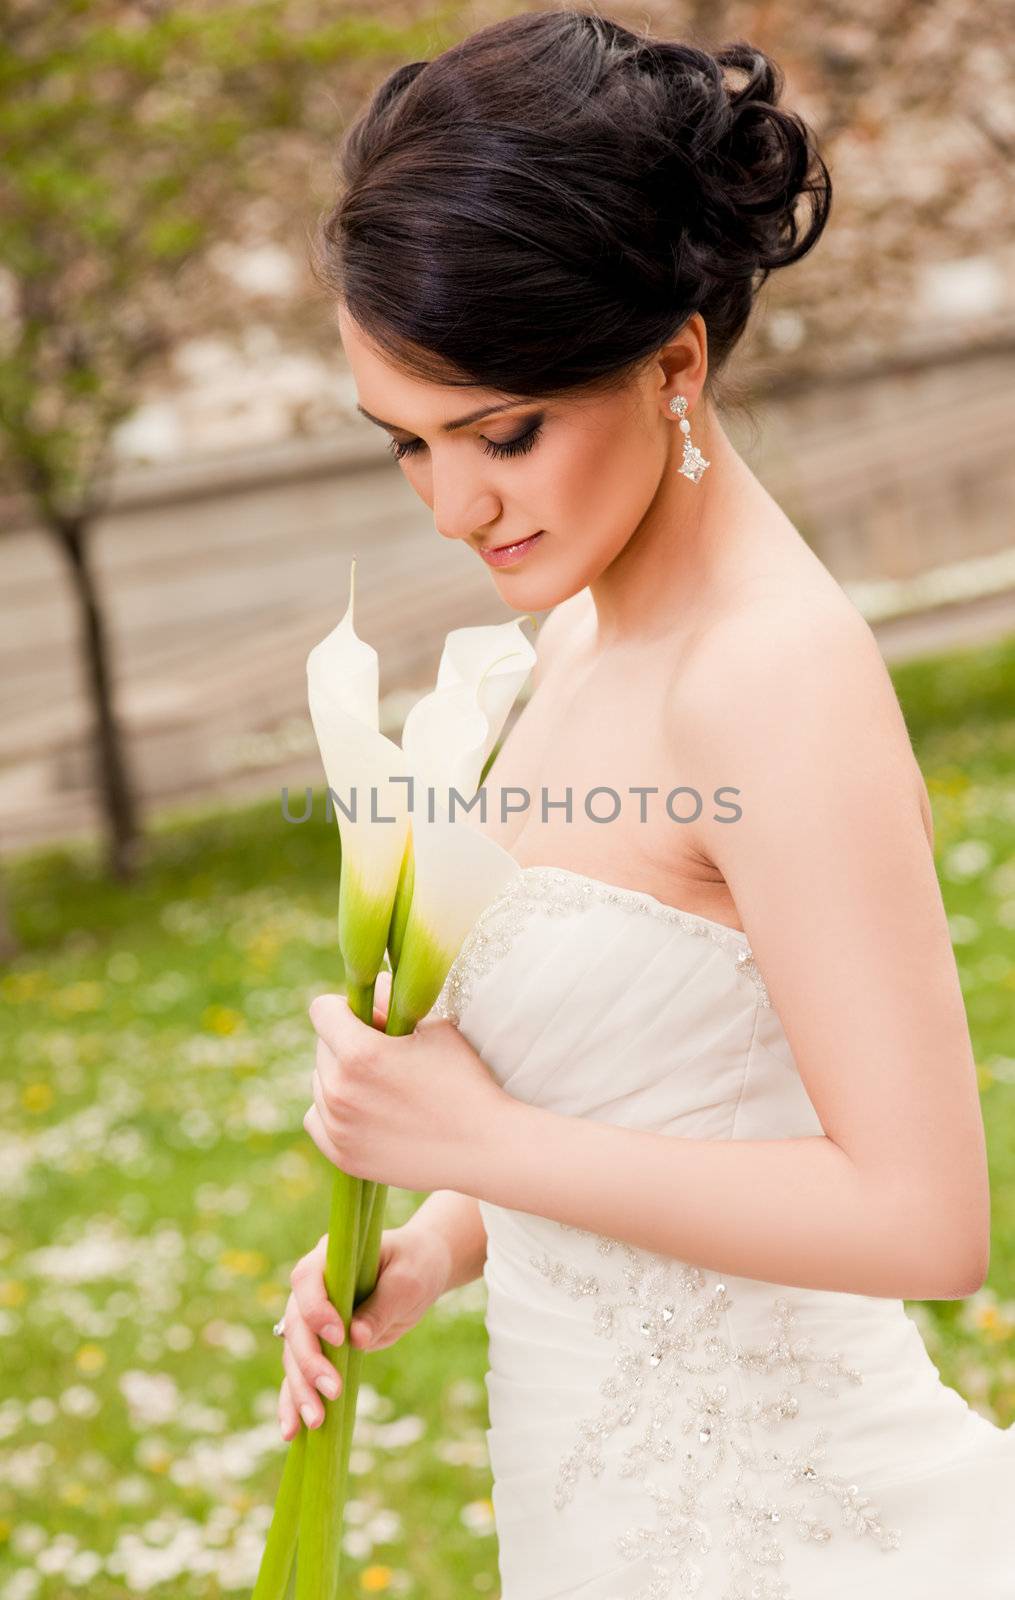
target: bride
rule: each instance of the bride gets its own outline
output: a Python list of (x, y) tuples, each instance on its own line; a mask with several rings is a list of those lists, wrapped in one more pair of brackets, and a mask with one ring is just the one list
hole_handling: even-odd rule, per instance
[[(307, 1133), (346, 1172), (430, 1194), (406, 1225), (385, 1231), (377, 1290), (358, 1308), (348, 1336), (373, 1350), (393, 1344), (444, 1291), (483, 1274), (488, 1294), (490, 1447), (503, 1600), (855, 1600), (952, 1600), (963, 1588), (986, 1600), (1015, 1595), (1015, 1433), (994, 1426), (941, 1381), (902, 1300), (963, 1298), (984, 1283), (989, 1257), (989, 1181), (970, 1039), (933, 859), (930, 806), (897, 700), (870, 628), (733, 447), (723, 426), (721, 376), (767, 273), (812, 249), (828, 217), (831, 181), (806, 124), (783, 106), (777, 65), (744, 41), (712, 54), (567, 7), (512, 16), (388, 77), (344, 140), (344, 194), (323, 226), (315, 270), (331, 290), (363, 413), (382, 429), (440, 533), (486, 560), (499, 595), (516, 612), (545, 611), (531, 697), (497, 756), (484, 828), (516, 857), (521, 870), (471, 930), (434, 1009), (409, 1039), (385, 1039), (330, 995), (312, 1007), (318, 1045)], [(295, 1266), (284, 1324), (283, 1437), (319, 1424), (337, 1375), (324, 1349), (346, 1335), (324, 1293), (323, 1241)]]

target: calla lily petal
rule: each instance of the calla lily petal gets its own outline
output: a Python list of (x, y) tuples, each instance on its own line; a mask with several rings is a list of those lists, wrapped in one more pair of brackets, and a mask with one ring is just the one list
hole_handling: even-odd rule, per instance
[(416, 814), (412, 822), (413, 886), (398, 963), (395, 967), (389, 1006), (389, 1032), (408, 1032), (429, 1012), (465, 939), (481, 913), (521, 870), (514, 856), (465, 821), (452, 822), (443, 817), (431, 822)]
[(438, 669), (437, 687), (414, 704), (404, 720), (401, 748), (427, 783), (446, 790), (452, 785), (467, 799), (475, 794), (486, 759), (500, 734), (509, 711), (537, 659), (535, 649), (521, 628), (521, 618), (506, 623), (458, 629), (448, 633)]
[(339, 944), (349, 984), (366, 989), (373, 983), (383, 961), (409, 824), (409, 785), (397, 780), (410, 775), (400, 748), (379, 732), (378, 660), (376, 652), (356, 635), (352, 619), (354, 564), (348, 609), (339, 624), (310, 651), (307, 661), (308, 704), (329, 787), (333, 794), (341, 837), (342, 869), (339, 884)]

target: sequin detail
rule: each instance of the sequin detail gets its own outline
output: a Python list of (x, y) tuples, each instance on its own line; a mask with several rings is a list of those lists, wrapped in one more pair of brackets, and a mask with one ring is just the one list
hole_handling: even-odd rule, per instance
[[(900, 1532), (885, 1528), (867, 1495), (824, 1467), (828, 1432), (818, 1428), (806, 1445), (782, 1449), (756, 1447), (752, 1430), (771, 1434), (800, 1411), (795, 1390), (808, 1385), (837, 1397), (836, 1380), (861, 1385), (862, 1374), (838, 1355), (816, 1354), (794, 1327), (795, 1309), (783, 1295), (772, 1299), (767, 1343), (754, 1349), (734, 1345), (724, 1332), (725, 1312), (735, 1301), (717, 1274), (559, 1222), (560, 1231), (593, 1240), (600, 1255), (620, 1254), (621, 1275), (611, 1281), (546, 1252), (530, 1256), (531, 1265), (575, 1299), (591, 1298), (593, 1333), (619, 1343), (612, 1371), (599, 1385), (606, 1404), (579, 1423), (576, 1442), (560, 1459), (553, 1504), (560, 1510), (571, 1501), (584, 1468), (594, 1479), (606, 1469), (603, 1443), (619, 1427), (642, 1424), (642, 1434), (620, 1455), (619, 1475), (640, 1480), (654, 1513), (654, 1526), (632, 1525), (617, 1537), (620, 1554), (630, 1560), (648, 1557), (650, 1576), (629, 1600), (681, 1600), (699, 1594), (704, 1575), (699, 1560), (721, 1538), (728, 1554), (729, 1580), (718, 1600), (799, 1600), (776, 1570), (787, 1556), (777, 1529), (792, 1527), (798, 1540), (826, 1545), (835, 1537), (832, 1522), (888, 1552), (899, 1547)], [(746, 1404), (735, 1399), (741, 1372), (769, 1383)], [(671, 1469), (656, 1479), (652, 1470), (660, 1465)]]
[(679, 927), (693, 936), (706, 937), (732, 955), (736, 968), (754, 983), (761, 1006), (770, 1006), (770, 997), (749, 945), (735, 929), (725, 928), (648, 896), (557, 867), (536, 865), (520, 867), (518, 873), (481, 913), (463, 943), (429, 1015), (458, 1022), (470, 998), (474, 980), (488, 972), (505, 955), (536, 910), (562, 917), (598, 904), (614, 905)]

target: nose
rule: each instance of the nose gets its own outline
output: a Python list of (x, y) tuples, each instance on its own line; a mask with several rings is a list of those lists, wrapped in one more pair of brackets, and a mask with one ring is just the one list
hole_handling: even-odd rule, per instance
[(431, 507), (436, 530), (447, 539), (468, 541), (497, 521), (501, 512), (500, 499), (458, 463), (453, 471), (447, 466), (439, 480), (435, 469), (432, 475)]

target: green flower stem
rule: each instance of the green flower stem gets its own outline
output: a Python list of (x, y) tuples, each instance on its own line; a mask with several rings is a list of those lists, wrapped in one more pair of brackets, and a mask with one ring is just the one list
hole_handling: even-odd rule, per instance
[[(258, 1575), (250, 1600), (287, 1600), (297, 1551), (307, 1431), (302, 1425), (289, 1446)], [(349, 1455), (363, 1351), (350, 1348), (346, 1358), (348, 1364), (358, 1357), (356, 1374), (351, 1378), (347, 1369), (341, 1396), (332, 1404), (342, 1412), (343, 1431), (348, 1430), (344, 1439), (340, 1478), (337, 1486), (338, 1504), (344, 1510)], [(370, 1199), (363, 1193), (358, 1273), (354, 1306), (372, 1292), (362, 1267), (364, 1246), (378, 1186), (372, 1183), (363, 1187), (370, 1192)], [(351, 1417), (347, 1411), (346, 1394), (353, 1394)], [(376, 1261), (373, 1267), (374, 1283), (377, 1275)]]
[(366, 985), (357, 985), (351, 982), (347, 983), (346, 996), (350, 1009), (359, 1019), (373, 1026), (373, 1004), (375, 985), (374, 981)]
[[(342, 1318), (346, 1334), (340, 1346), (327, 1348), (343, 1382), (339, 1399), (325, 1403), (325, 1420), (317, 1430), (300, 1429), (290, 1445), (252, 1600), (288, 1600), (295, 1561), (295, 1600), (335, 1600), (340, 1570), (345, 1501), (360, 1379), (365, 1351), (352, 1346), (349, 1331), (353, 1311), (376, 1287), (388, 1187), (334, 1170), (325, 1277), (329, 1297)], [(354, 1014), (372, 1023), (374, 986), (348, 986), (347, 995)], [(402, 1035), (413, 1031), (415, 1020), (395, 1014), (388, 1017), (385, 1032)]]
[[(296, 1600), (335, 1600), (339, 1577), (342, 1526), (340, 1506), (336, 1506), (335, 1492), (338, 1469), (342, 1455), (346, 1402), (325, 1404), (323, 1423), (307, 1433), (298, 1536)], [(324, 1275), (328, 1296), (348, 1331), (358, 1273), (362, 1180), (335, 1169)], [(344, 1393), (349, 1359), (349, 1340), (347, 1336), (338, 1347), (326, 1346), (329, 1356), (341, 1376)]]
[[(354, 1435), (359, 1385), (366, 1350), (350, 1345), (342, 1395), (343, 1409), (343, 1429), (340, 1458), (336, 1479), (333, 1512), (341, 1528), (347, 1494), (349, 1463)], [(362, 1251), (356, 1288), (355, 1304), (359, 1304), (369, 1296), (377, 1282), (381, 1235), (383, 1224), (387, 1187), (370, 1182), (364, 1182), (363, 1213), (370, 1213), (366, 1231), (361, 1237)]]
[[(361, 1222), (360, 1235), (361, 1257), (356, 1287), (355, 1304), (359, 1304), (372, 1293), (377, 1283), (381, 1242), (389, 1186), (364, 1179), (361, 1205)], [(359, 1385), (366, 1350), (350, 1346), (343, 1393), (345, 1433), (337, 1492), (339, 1496), (339, 1514), (343, 1513), (347, 1489), (348, 1466), (353, 1438)], [(394, 1015), (389, 1011), (385, 1030), (387, 1034), (403, 1036), (414, 1031), (415, 1020)]]
[(304, 1464), (306, 1432), (301, 1426), (289, 1447), (261, 1562), (251, 1600), (284, 1600), (288, 1592), (293, 1565), (296, 1554)]
[[(325, 1347), (342, 1380), (342, 1393), (337, 1403), (325, 1403), (323, 1423), (307, 1433), (301, 1497), (296, 1576), (296, 1600), (336, 1600), (340, 1573), (344, 1504), (344, 1463), (347, 1459), (355, 1412), (348, 1399), (348, 1371), (351, 1353), (348, 1331), (360, 1281), (362, 1226), (367, 1217), (363, 1205), (365, 1181), (335, 1169), (332, 1193), (324, 1278), (329, 1300), (338, 1312), (347, 1335), (339, 1347)], [(372, 1026), (375, 983), (360, 985), (349, 982), (346, 996), (353, 1014)]]

